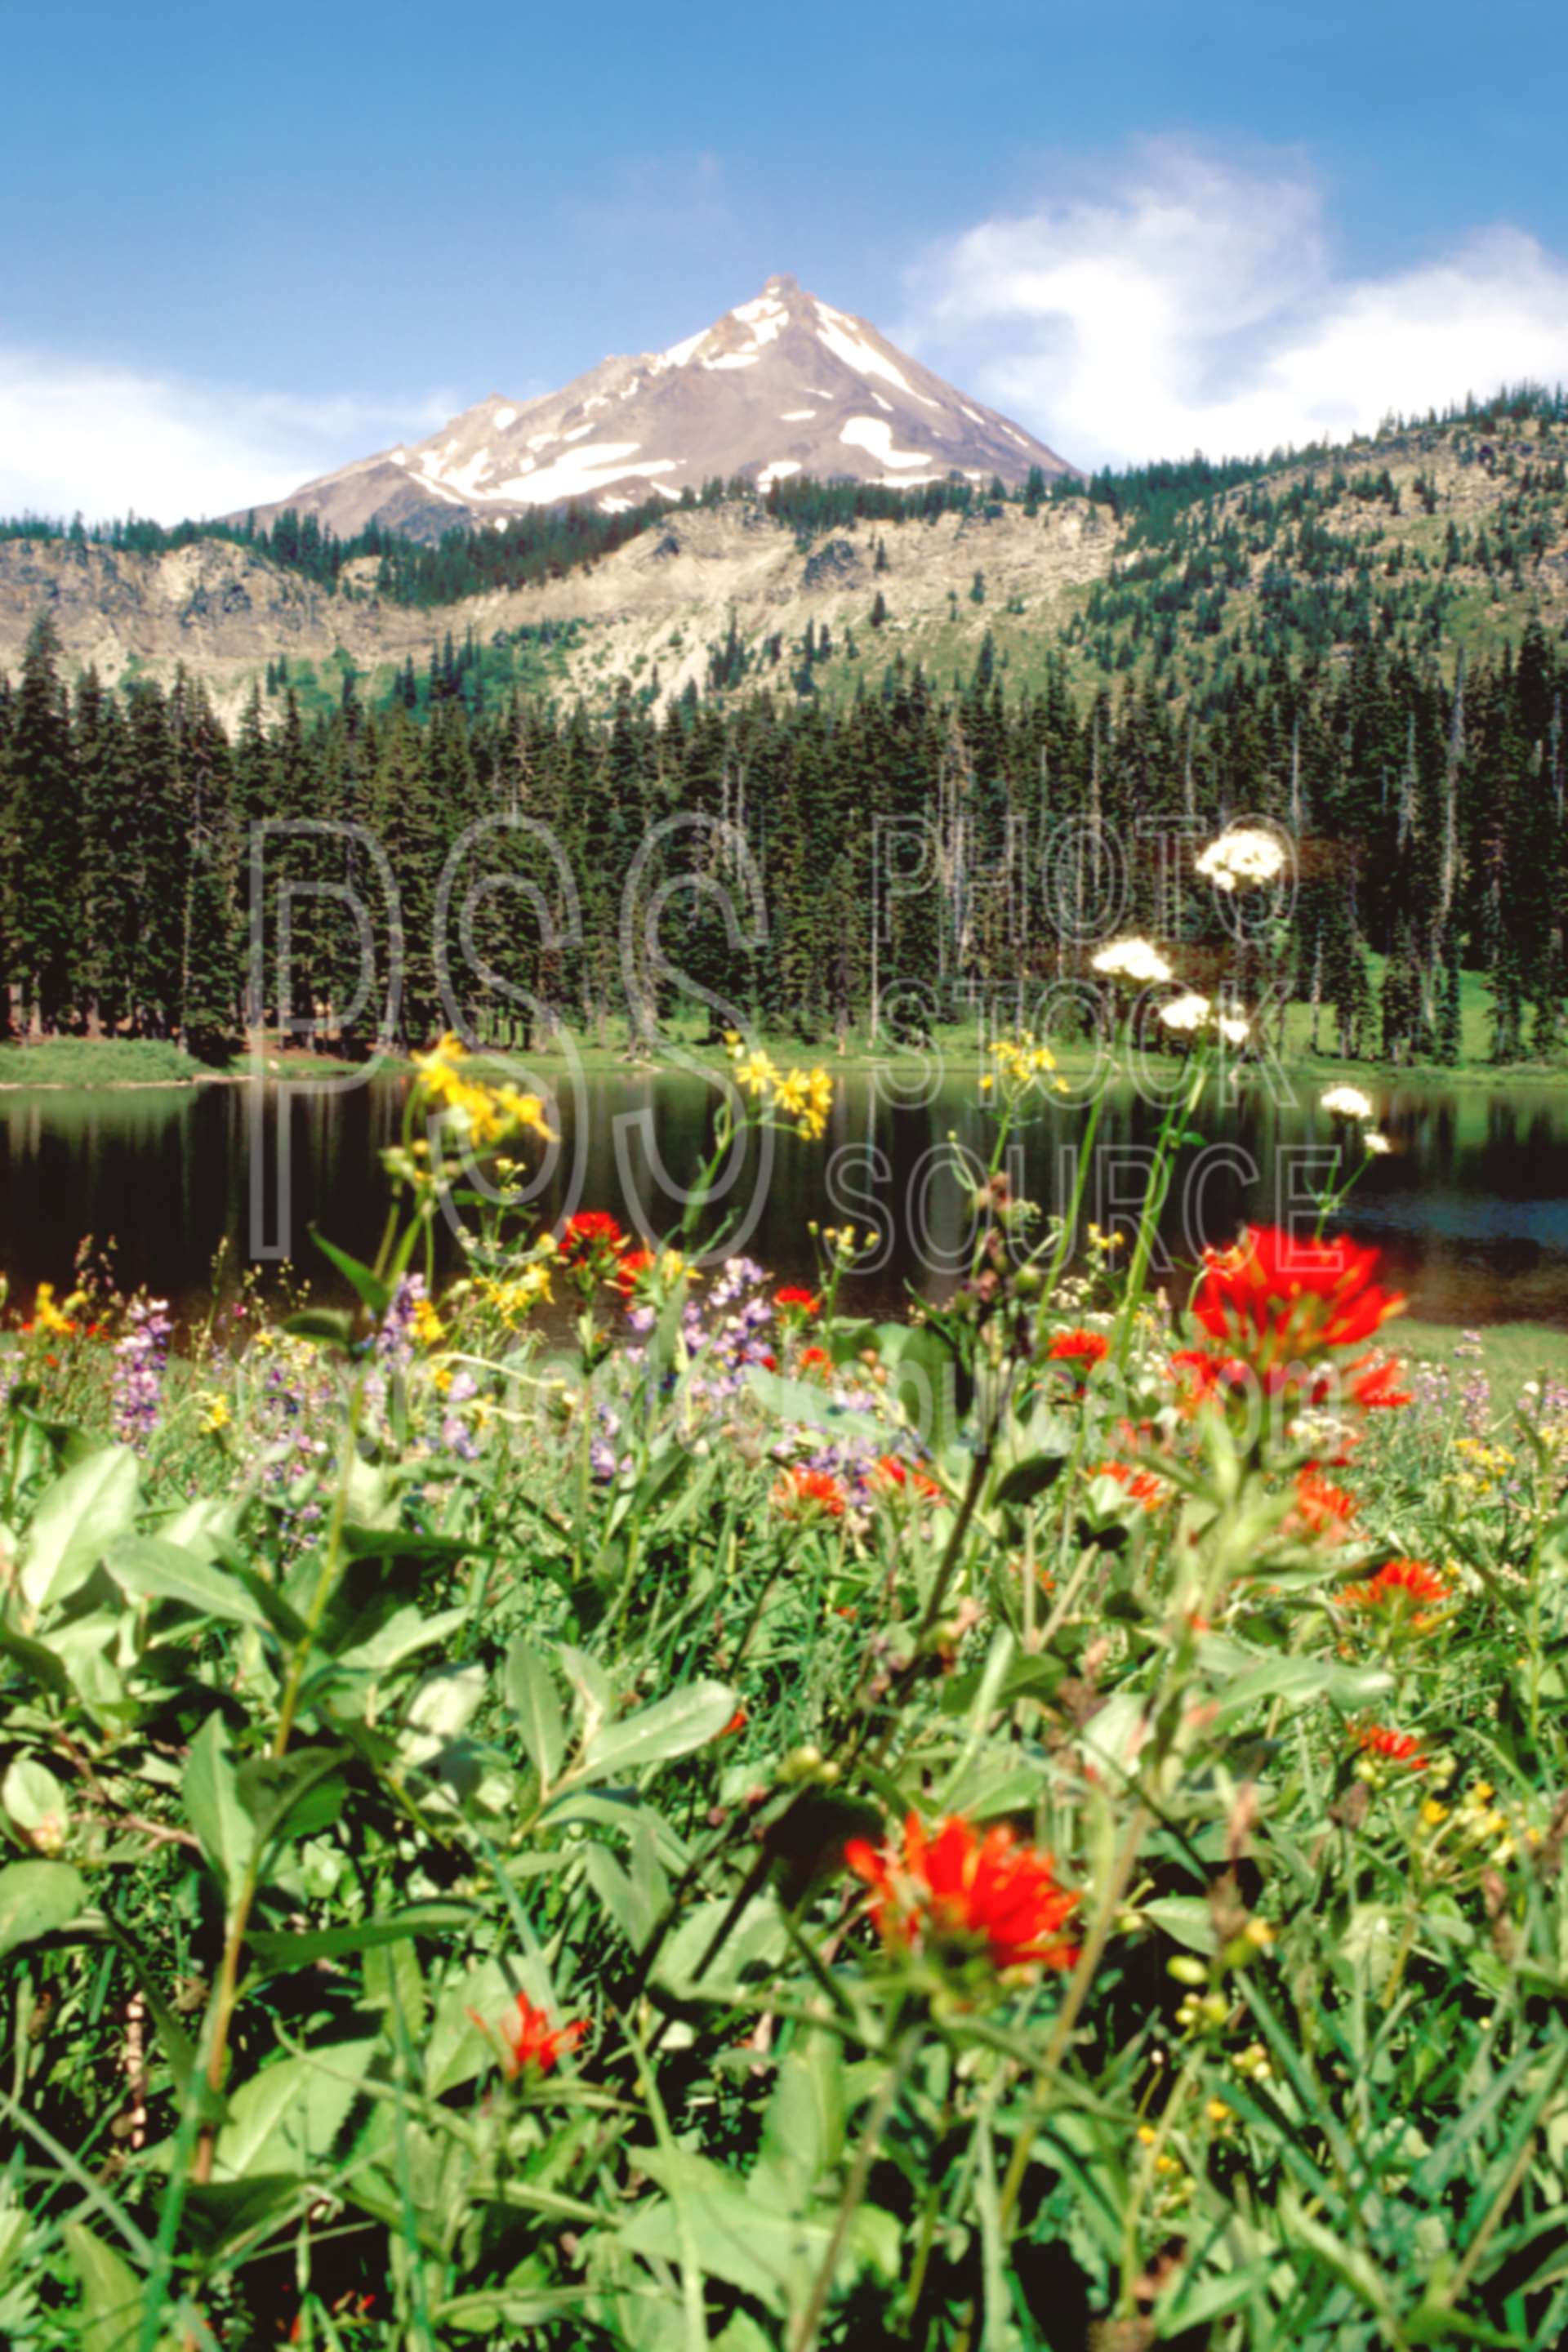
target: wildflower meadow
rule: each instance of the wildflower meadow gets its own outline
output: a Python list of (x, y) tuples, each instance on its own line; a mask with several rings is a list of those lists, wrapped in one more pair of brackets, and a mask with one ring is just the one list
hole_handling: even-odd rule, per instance
[[(545, 1232), (524, 1198), (549, 1105), (476, 1074), (455, 1037), (418, 1058), (374, 1263), (321, 1244), (353, 1307), (265, 1310), (252, 1289), (181, 1337), (156, 1299), (118, 1297), (89, 1261), (4, 1332), (1, 1476), (0, 2337), (26, 2352), (492, 2346), (662, 2352), (1296, 2347), (1555, 2346), (1568, 2332), (1568, 1397), (1538, 1388), (1504, 1409), (1476, 1377), (1402, 1364), (1397, 1298), (1325, 1192), (1313, 1230), (1254, 1227), (1157, 1288), (1153, 1234), (1174, 1160), (1247, 1022), (1183, 984), (1157, 947), (1124, 940), (1096, 959), (1131, 1037), (1173, 987), (1162, 1044), (1177, 1074), (1141, 1216), (1080, 1244), (1080, 1197), (1047, 1213), (1010, 1189), (1008, 1149), (1057, 1088), (1051, 1046), (1025, 1034), (997, 1041), (982, 1089), (994, 1150), (973, 1191), (973, 1258), (949, 1297), (875, 1323), (851, 1308), (864, 1227), (817, 1231), (816, 1280), (784, 1286), (727, 1241), (722, 1171), (752, 1129), (822, 1137), (834, 1082), (733, 1039), (707, 1160), (671, 1232), (635, 1234), (594, 1203)], [(462, 1213), (464, 1263), (442, 1287), (429, 1242), (447, 1208)], [(1369, 1102), (1340, 1088), (1345, 1138), (1375, 1153)], [(1267, 861), (1252, 835), (1215, 867), (1244, 888)]]

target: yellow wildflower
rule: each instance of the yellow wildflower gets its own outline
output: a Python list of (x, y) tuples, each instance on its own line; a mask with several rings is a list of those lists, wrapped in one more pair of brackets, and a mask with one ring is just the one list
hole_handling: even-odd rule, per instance
[(411, 1318), (412, 1334), (419, 1346), (428, 1349), (435, 1348), (447, 1335), (447, 1328), (434, 1303), (427, 1298), (419, 1298), (415, 1303)]

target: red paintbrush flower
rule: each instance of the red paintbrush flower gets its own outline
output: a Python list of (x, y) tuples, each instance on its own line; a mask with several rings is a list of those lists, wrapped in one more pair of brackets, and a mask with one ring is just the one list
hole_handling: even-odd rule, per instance
[(785, 1286), (775, 1291), (773, 1302), (775, 1309), (787, 1316), (793, 1314), (803, 1318), (815, 1318), (820, 1311), (820, 1298), (807, 1288), (798, 1286)]
[(864, 1840), (851, 1841), (844, 1849), (847, 1866), (871, 1888), (870, 1916), (886, 1942), (900, 1950), (932, 1950), (956, 1960), (983, 1952), (998, 1969), (1027, 1965), (1070, 1969), (1078, 1953), (1062, 1933), (1079, 1898), (1058, 1886), (1051, 1855), (1018, 1843), (1006, 1826), (982, 1832), (964, 1818), (949, 1818), (930, 1839), (912, 1811), (904, 1825), (901, 1853), (896, 1845), (879, 1851)]
[(1422, 1751), (1415, 1736), (1381, 1727), (1365, 1727), (1357, 1733), (1357, 1744), (1363, 1751), (1384, 1761), (1405, 1767), (1415, 1773), (1426, 1770), (1430, 1760)]
[(1398, 1359), (1368, 1356), (1350, 1365), (1345, 1375), (1349, 1400), (1367, 1410), (1401, 1408), (1411, 1403), (1411, 1392), (1396, 1389), (1394, 1383), (1405, 1376), (1405, 1367)]
[(624, 1300), (630, 1306), (639, 1279), (652, 1267), (655, 1262), (653, 1253), (646, 1248), (640, 1247), (634, 1249), (625, 1249), (616, 1266), (613, 1278)]
[(1428, 1564), (1405, 1558), (1386, 1561), (1369, 1580), (1343, 1587), (1337, 1596), (1342, 1606), (1408, 1623), (1414, 1630), (1425, 1630), (1433, 1621), (1432, 1612), (1449, 1601), (1452, 1588)]
[(786, 1470), (773, 1486), (770, 1498), (775, 1509), (786, 1517), (802, 1518), (819, 1515), (836, 1518), (843, 1516), (847, 1502), (842, 1486), (827, 1473), (798, 1467)]
[(1110, 1345), (1108, 1339), (1102, 1334), (1080, 1328), (1058, 1331), (1050, 1340), (1047, 1349), (1047, 1360), (1065, 1363), (1075, 1370), (1080, 1389), (1097, 1365), (1108, 1356)]
[[(542, 2076), (553, 2070), (563, 2052), (575, 2048), (590, 2031), (586, 2021), (577, 2021), (557, 2027), (552, 2026), (548, 2011), (533, 2008), (524, 1993), (517, 1994), (515, 2012), (502, 2022), (499, 2035), (503, 2070), (513, 2078), (531, 2066)], [(492, 2030), (472, 2010), (468, 2014), (488, 2034)]]
[(615, 1217), (608, 1213), (590, 1210), (575, 1213), (567, 1220), (559, 1243), (562, 1263), (570, 1265), (604, 1255), (617, 1255), (626, 1247), (626, 1238)]
[(1242, 1385), (1247, 1378), (1247, 1367), (1239, 1359), (1214, 1349), (1195, 1348), (1178, 1350), (1170, 1357), (1168, 1369), (1173, 1381), (1185, 1391), (1189, 1410), (1222, 1388)]
[(1308, 1465), (1297, 1473), (1295, 1504), (1285, 1522), (1285, 1532), (1320, 1537), (1328, 1541), (1336, 1541), (1346, 1533), (1359, 1508), (1355, 1497), (1323, 1476), (1314, 1466)]
[(1091, 1477), (1107, 1476), (1123, 1487), (1128, 1498), (1146, 1510), (1155, 1509), (1166, 1499), (1170, 1490), (1167, 1482), (1152, 1473), (1121, 1462), (1109, 1460), (1097, 1465), (1088, 1475)]
[(832, 1360), (827, 1351), (817, 1346), (810, 1346), (803, 1349), (798, 1360), (798, 1370), (802, 1371), (831, 1371)]
[(885, 1454), (877, 1461), (869, 1475), (869, 1485), (887, 1493), (909, 1486), (914, 1493), (926, 1499), (942, 1499), (943, 1490), (938, 1482), (918, 1467), (893, 1454)]
[(1237, 1249), (1207, 1253), (1192, 1307), (1195, 1320), (1213, 1343), (1242, 1359), (1271, 1394), (1288, 1385), (1301, 1386), (1300, 1369), (1316, 1364), (1333, 1350), (1364, 1345), (1405, 1303), (1402, 1297), (1384, 1291), (1374, 1280), (1379, 1253), (1359, 1247), (1344, 1237), (1327, 1243), (1300, 1241), (1278, 1228), (1251, 1227)]

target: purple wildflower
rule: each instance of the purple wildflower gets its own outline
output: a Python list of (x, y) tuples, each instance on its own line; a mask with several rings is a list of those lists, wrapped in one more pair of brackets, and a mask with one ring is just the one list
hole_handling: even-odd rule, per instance
[(138, 1298), (130, 1308), (130, 1328), (116, 1346), (112, 1391), (114, 1424), (118, 1437), (142, 1452), (156, 1425), (162, 1400), (162, 1380), (166, 1365), (171, 1326), (165, 1299)]

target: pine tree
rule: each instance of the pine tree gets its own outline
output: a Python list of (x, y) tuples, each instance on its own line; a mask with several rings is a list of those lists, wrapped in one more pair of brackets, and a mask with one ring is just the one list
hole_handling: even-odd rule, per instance
[(58, 673), (58, 639), (47, 614), (34, 626), (28, 637), (8, 736), (5, 789), (5, 834), (9, 865), (8, 922), (10, 961), (32, 1027), (47, 1030), (57, 1027), (71, 1004), (70, 974), (79, 946), (80, 820), (67, 702)]

